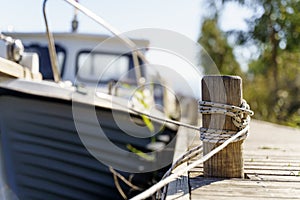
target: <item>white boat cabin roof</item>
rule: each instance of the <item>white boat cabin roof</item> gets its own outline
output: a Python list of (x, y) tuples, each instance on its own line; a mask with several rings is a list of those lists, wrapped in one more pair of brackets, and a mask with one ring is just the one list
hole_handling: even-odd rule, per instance
[[(113, 59), (113, 57), (126, 57), (125, 54), (130, 55), (131, 49), (126, 46), (123, 42), (116, 37), (105, 35), (95, 34), (73, 33), (62, 32), (58, 33), (53, 33), (55, 43), (58, 56), (59, 68), (63, 80), (69, 80), (74, 82), (78, 71), (79, 65), (85, 65), (90, 64), (90, 69), (86, 66), (87, 70), (83, 70), (81, 74), (82, 78), (82, 82), (94, 81), (97, 77), (93, 77), (93, 73), (99, 75), (100, 71), (94, 71), (99, 69), (99, 64), (97, 64), (97, 68), (92, 69), (93, 62), (101, 63), (102, 62), (107, 63), (109, 59)], [(25, 47), (25, 51), (34, 51), (38, 48), (43, 50), (45, 56), (49, 61), (48, 48), (48, 43), (46, 33), (42, 32), (31, 33), (31, 32), (10, 32), (6, 33), (3, 33), (17, 39), (21, 39)], [(141, 39), (133, 39), (133, 41), (137, 46), (137, 48), (143, 51), (146, 51), (149, 45), (149, 41)], [(128, 58), (128, 62), (126, 59), (118, 59), (119, 61), (115, 64), (118, 68), (125, 63), (130, 64), (130, 58)], [(41, 72), (46, 79), (51, 79), (52, 70), (43, 72)], [(113, 70), (107, 73), (116, 76), (117, 71), (122, 72), (119, 70)], [(45, 65), (44, 61), (40, 61), (40, 69)], [(39, 52), (40, 59), (42, 59), (41, 53)], [(93, 58), (93, 61), (86, 59), (89, 58)], [(88, 57), (89, 56), (92, 51), (92, 56)], [(113, 79), (119, 77), (111, 77)], [(130, 70), (130, 68), (126, 70)]]

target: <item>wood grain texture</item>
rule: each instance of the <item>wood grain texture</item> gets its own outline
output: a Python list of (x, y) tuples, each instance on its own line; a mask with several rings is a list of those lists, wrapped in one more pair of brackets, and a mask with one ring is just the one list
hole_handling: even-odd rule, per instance
[[(177, 133), (176, 139), (176, 143), (173, 160), (173, 163), (183, 154), (186, 152), (196, 139), (196, 144), (198, 144), (199, 136), (199, 132), (194, 130), (189, 129), (184, 127), (180, 127)], [(173, 199), (180, 200), (190, 200), (190, 190), (188, 176), (188, 172), (186, 172), (180, 177), (175, 180), (168, 185), (166, 200), (175, 200)], [(188, 113), (185, 114), (186, 118), (182, 118), (182, 122), (193, 124), (198, 124), (195, 121), (194, 117), (190, 117)], [(184, 163), (174, 170), (178, 171), (186, 167), (187, 167), (188, 163)], [(194, 102), (187, 104), (187, 106), (195, 107)]]
[[(224, 178), (208, 177), (204, 176), (204, 165), (202, 164), (189, 171), (188, 175), (190, 190), (190, 199), (194, 200), (198, 199), (205, 200), (219, 199), (230, 200), (234, 199), (241, 200), (262, 200), (267, 199), (272, 200), (285, 199), (296, 199), (300, 200), (300, 147), (299, 143), (300, 139), (300, 129), (296, 129), (256, 120), (252, 120), (250, 126), (250, 135), (241, 146), (241, 150), (244, 146), (244, 162), (244, 171), (245, 178)], [(199, 136), (193, 138), (193, 143), (189, 142), (187, 147), (192, 148), (202, 143), (200, 142)], [(203, 124), (212, 128), (216, 127), (215, 123), (211, 121), (209, 116)], [(218, 90), (219, 97), (214, 97), (213, 101), (220, 102), (220, 97), (224, 97), (224, 94)], [(222, 121), (227, 120), (224, 116), (216, 116), (216, 120)], [(209, 84), (218, 85), (214, 82), (209, 82)], [(227, 97), (225, 103), (229, 103)], [(197, 160), (195, 157), (191, 162)], [(211, 94), (205, 93), (208, 97)], [(240, 92), (240, 97), (242, 100), (242, 95)], [(207, 81), (204, 86), (207, 87)], [(176, 188), (180, 191), (182, 188)], [(223, 164), (227, 164), (225, 160)], [(226, 152), (221, 152), (225, 154)]]
[(203, 165), (198, 166), (189, 172), (189, 180), (192, 200), (201, 199), (201, 200), (216, 199), (233, 200), (231, 199), (244, 200), (248, 200), (252, 199), (259, 200), (268, 199), (272, 200), (285, 199), (300, 199), (300, 147), (299, 143), (300, 139), (300, 130), (259, 121), (252, 119), (251, 126), (251, 132), (244, 145), (244, 163), (245, 179), (234, 178), (232, 179), (203, 177)]
[[(245, 179), (235, 178), (230, 179), (220, 178), (211, 178), (203, 176), (203, 164), (189, 171), (190, 200), (197, 200), (199, 199), (204, 200), (221, 199), (228, 200), (261, 200), (296, 199), (300, 200), (300, 147), (299, 143), (300, 139), (300, 130), (260, 121), (251, 120), (251, 132), (249, 136), (245, 141), (244, 146), (244, 163)], [(189, 142), (190, 148), (199, 145), (201, 142), (198, 136), (191, 142)], [(180, 188), (176, 188), (178, 189), (180, 193)], [(196, 157), (193, 161), (197, 159)]]
[[(186, 173), (174, 181), (169, 184), (168, 187), (166, 200), (172, 200), (177, 199), (184, 200), (188, 200), (190, 199), (190, 195), (188, 179), (188, 173)], [(178, 157), (180, 157), (183, 153), (187, 151), (188, 143), (188, 129), (183, 127), (180, 127), (178, 131), (177, 136), (173, 162), (175, 162)], [(185, 163), (179, 167), (178, 170), (187, 167), (187, 163)]]
[[(244, 176), (243, 163), (243, 155), (242, 150), (243, 141), (239, 141), (230, 144), (224, 149), (220, 152), (204, 163), (204, 176), (209, 177), (239, 178), (241, 178)], [(234, 76), (205, 76), (202, 81), (202, 100), (212, 102), (219, 103), (223, 103), (231, 105), (240, 106), (242, 98), (242, 81), (240, 77)], [(212, 115), (203, 115), (203, 127), (206, 128), (219, 129), (232, 130), (237, 131), (237, 129), (232, 122), (230, 117), (218, 114), (214, 114)], [(203, 142), (204, 150), (203, 154), (205, 155), (218, 145), (214, 143)]]

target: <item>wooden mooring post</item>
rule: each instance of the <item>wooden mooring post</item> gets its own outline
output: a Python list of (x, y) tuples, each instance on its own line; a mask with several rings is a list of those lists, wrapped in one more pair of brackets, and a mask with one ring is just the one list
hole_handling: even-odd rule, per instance
[[(207, 177), (238, 178), (244, 178), (244, 167), (242, 147), (243, 145), (243, 141), (239, 141), (230, 144), (224, 149), (215, 155), (210, 159), (204, 163), (204, 176)], [(242, 81), (240, 77), (234, 76), (205, 76), (202, 80), (202, 100), (205, 101), (218, 103), (222, 103), (230, 105), (240, 106), (242, 99)], [(224, 115), (218, 114), (204, 114), (202, 120), (202, 126), (205, 128), (217, 129), (230, 130), (237, 131), (238, 129), (234, 125), (230, 117)], [(219, 144), (215, 143), (203, 142), (203, 154), (205, 155), (208, 153)]]

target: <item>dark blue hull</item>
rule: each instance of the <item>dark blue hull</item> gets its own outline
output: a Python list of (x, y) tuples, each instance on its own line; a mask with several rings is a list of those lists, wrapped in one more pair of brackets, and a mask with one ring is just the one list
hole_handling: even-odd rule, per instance
[[(72, 102), (66, 100), (54, 99), (47, 97), (42, 97), (0, 89), (0, 126), (3, 170), (5, 180), (8, 186), (20, 200), (39, 199), (47, 200), (72, 199), (122, 199), (115, 186), (112, 173), (109, 170), (108, 166), (97, 160), (84, 146), (78, 134), (74, 123), (72, 111)], [(128, 151), (128, 145), (145, 152), (150, 151), (146, 147), (154, 140), (158, 141), (157, 136), (165, 135), (171, 138), (175, 137), (176, 130), (166, 127), (154, 138), (135, 138), (123, 132), (114, 121), (111, 109), (96, 106), (95, 108), (99, 122), (107, 137), (114, 144), (123, 150)], [(126, 159), (126, 155), (118, 152), (111, 151), (107, 144), (102, 142), (101, 136), (97, 136), (96, 129), (97, 124), (89, 123), (89, 118), (80, 123), (85, 123), (88, 128), (85, 136), (95, 141), (93, 149), (105, 156), (101, 157), (118, 167), (138, 172), (141, 167), (139, 162), (134, 163), (130, 162)], [(127, 178), (133, 176), (132, 183), (144, 188), (152, 184), (152, 180), (160, 177), (164, 170), (159, 170), (155, 172), (139, 173), (119, 172)], [(167, 159), (170, 164), (173, 158), (173, 150), (174, 144), (170, 144), (168, 150), (159, 159)], [(118, 116), (124, 115), (124, 124), (128, 120), (137, 120), (138, 123), (142, 122), (141, 117), (137, 115), (131, 115), (131, 119), (128, 118), (126, 113), (119, 111)], [(122, 188), (128, 196), (135, 194), (131, 189), (120, 181)], [(152, 161), (148, 161), (148, 165), (158, 165)], [(88, 105), (81, 104), (83, 111)], [(155, 126), (160, 126), (159, 122), (155, 122)]]

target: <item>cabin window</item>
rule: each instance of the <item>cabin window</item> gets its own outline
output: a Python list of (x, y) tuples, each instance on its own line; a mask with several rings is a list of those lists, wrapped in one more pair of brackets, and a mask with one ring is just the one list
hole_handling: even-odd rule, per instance
[[(54, 80), (53, 75), (50, 58), (49, 53), (48, 46), (44, 46), (39, 44), (30, 44), (25, 46), (25, 50), (28, 52), (32, 52), (37, 53), (39, 57), (39, 61), (40, 71), (43, 76), (44, 79), (47, 79)], [(63, 75), (65, 62), (66, 62), (66, 51), (61, 45), (55, 44), (56, 54), (57, 52), (58, 66), (58, 70), (60, 71), (61, 75)]]
[(66, 53), (63, 51), (57, 51), (56, 49), (57, 53), (58, 67), (59, 72), (60, 70), (61, 75), (63, 74), (63, 70), (65, 61)]
[(90, 82), (96, 82), (103, 83), (107, 82), (111, 80), (130, 79), (131, 75), (127, 73), (130, 69), (130, 62), (131, 57), (127, 55), (121, 55), (123, 56), (111, 54), (98, 52), (79, 52), (77, 59), (77, 78), (80, 80)]

